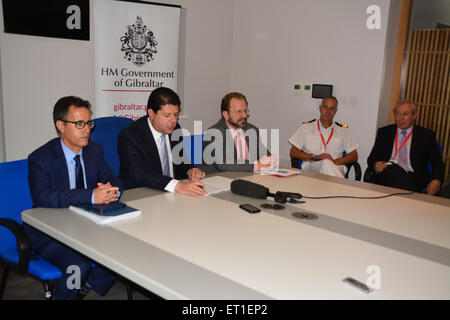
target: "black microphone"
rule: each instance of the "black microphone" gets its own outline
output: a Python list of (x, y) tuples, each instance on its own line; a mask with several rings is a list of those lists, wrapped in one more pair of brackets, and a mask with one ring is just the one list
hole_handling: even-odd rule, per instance
[(299, 203), (304, 201), (298, 201), (295, 199), (301, 199), (302, 195), (299, 193), (283, 192), (279, 191), (274, 194), (269, 192), (269, 189), (265, 186), (241, 179), (238, 179), (231, 182), (231, 191), (236, 194), (253, 198), (260, 199), (265, 199), (268, 197), (273, 197), (276, 202), (281, 203), (285, 203), (288, 201), (291, 203)]
[(238, 179), (231, 182), (231, 191), (236, 194), (253, 198), (260, 199), (265, 199), (269, 196), (274, 196), (274, 195), (270, 193), (268, 188), (267, 188), (262, 185), (240, 179)]

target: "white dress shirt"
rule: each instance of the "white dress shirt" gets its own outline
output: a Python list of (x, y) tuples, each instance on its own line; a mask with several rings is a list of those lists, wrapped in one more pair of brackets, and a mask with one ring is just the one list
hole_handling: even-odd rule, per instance
[[(152, 125), (149, 118), (148, 119), (148, 123), (158, 150), (159, 158), (161, 162), (162, 157), (161, 150), (161, 136), (162, 134), (155, 129)], [(170, 173), (170, 177), (174, 177), (173, 165), (171, 148), (170, 145), (169, 135), (167, 134), (166, 133), (165, 138), (169, 165)], [(180, 181), (176, 179), (172, 179), (166, 186), (165, 189), (166, 191), (173, 192), (175, 191), (175, 186)], [(162, 162), (161, 165), (162, 167)]]

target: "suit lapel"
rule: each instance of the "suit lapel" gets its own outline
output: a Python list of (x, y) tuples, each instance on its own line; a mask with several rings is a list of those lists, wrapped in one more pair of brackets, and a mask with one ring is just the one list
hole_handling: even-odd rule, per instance
[(53, 169), (56, 174), (56, 181), (57, 185), (65, 189), (70, 189), (70, 184), (67, 164), (61, 144), (60, 138), (53, 139), (52, 147), (52, 151), (54, 160), (55, 160), (53, 164), (54, 168)]
[(87, 147), (83, 147), (83, 159), (85, 171), (86, 183), (87, 188), (94, 187), (95, 189), (97, 180), (95, 175), (93, 153), (88, 143)]
[(396, 132), (397, 130), (397, 126), (393, 124), (389, 130), (387, 138), (388, 143), (386, 143), (387, 148), (386, 151), (387, 155), (386, 153), (387, 162), (389, 160), (392, 154), (394, 146)]
[(415, 163), (413, 163), (413, 160), (417, 159), (416, 154), (417, 146), (419, 142), (418, 140), (420, 140), (420, 136), (417, 133), (416, 127), (414, 124), (413, 128), (412, 132), (413, 132), (411, 139), (410, 158), (410, 162), (413, 169), (415, 168)]
[(159, 168), (159, 172), (162, 174), (161, 160), (160, 159), (157, 146), (152, 133), (149, 126), (148, 121), (148, 117), (145, 117), (140, 124), (141, 138), (142, 136), (144, 148), (143, 149), (144, 151), (147, 155), (150, 160), (151, 164), (155, 165)]

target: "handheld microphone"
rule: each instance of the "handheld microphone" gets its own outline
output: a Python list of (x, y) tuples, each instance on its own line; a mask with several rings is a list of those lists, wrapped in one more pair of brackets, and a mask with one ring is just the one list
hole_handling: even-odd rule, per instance
[(260, 199), (265, 199), (269, 196), (273, 196), (274, 195), (270, 193), (268, 188), (267, 188), (262, 185), (258, 184), (248, 181), (240, 179), (238, 179), (231, 182), (231, 191), (236, 194), (253, 198)]
[(300, 203), (295, 199), (301, 199), (302, 195), (299, 193), (283, 192), (279, 191), (275, 193), (277, 194), (270, 193), (268, 188), (262, 185), (241, 179), (238, 179), (231, 182), (231, 191), (236, 194), (253, 198), (260, 199), (265, 199), (268, 197), (273, 197), (276, 202), (281, 203), (285, 203), (288, 201), (291, 203)]

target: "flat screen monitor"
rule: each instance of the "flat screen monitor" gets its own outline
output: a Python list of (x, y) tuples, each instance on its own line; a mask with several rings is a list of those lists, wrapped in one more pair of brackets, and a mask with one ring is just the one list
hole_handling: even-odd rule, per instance
[(313, 84), (312, 89), (312, 98), (321, 98), (319, 99), (329, 96), (331, 96), (333, 91), (333, 85), (323, 84)]

